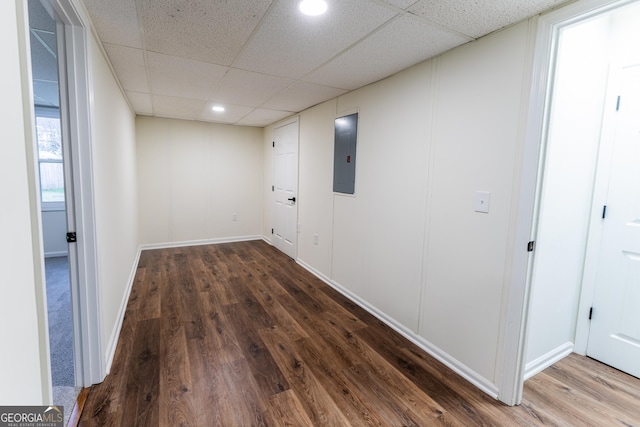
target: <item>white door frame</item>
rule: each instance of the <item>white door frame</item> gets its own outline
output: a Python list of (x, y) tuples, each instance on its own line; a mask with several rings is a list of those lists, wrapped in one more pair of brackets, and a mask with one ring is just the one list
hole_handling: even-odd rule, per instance
[(541, 16), (537, 24), (533, 62), (533, 70), (529, 100), (526, 131), (522, 156), (522, 170), (520, 178), (514, 237), (515, 244), (509, 277), (511, 285), (506, 301), (506, 321), (503, 336), (502, 355), (499, 359), (499, 370), (501, 377), (497, 379), (499, 387), (499, 400), (511, 405), (521, 403), (524, 378), (526, 333), (530, 300), (532, 268), (533, 259), (526, 250), (526, 241), (536, 241), (541, 191), (540, 179), (544, 165), (544, 157), (546, 146), (546, 130), (545, 126), (548, 112), (550, 85), (554, 68), (559, 30), (563, 27), (579, 22), (597, 14), (634, 2), (636, 0), (581, 0)]
[(60, 75), (61, 87), (61, 108), (66, 105), (69, 147), (71, 152), (70, 160), (73, 178), (74, 218), (78, 242), (69, 246), (69, 254), (70, 266), (75, 264), (78, 269), (70, 268), (71, 293), (74, 316), (74, 333), (76, 385), (84, 387), (101, 382), (106, 374), (101, 343), (100, 312), (98, 284), (93, 188), (91, 118), (91, 83), (89, 69), (89, 40), (91, 29), (90, 22), (83, 8), (74, 0), (42, 0), (43, 5), (61, 19), (64, 31), (66, 66), (65, 75)]

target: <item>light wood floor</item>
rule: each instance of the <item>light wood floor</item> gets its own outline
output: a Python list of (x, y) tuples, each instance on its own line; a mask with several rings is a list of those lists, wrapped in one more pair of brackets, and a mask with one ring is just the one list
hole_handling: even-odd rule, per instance
[(262, 425), (285, 426), (374, 426), (485, 425), (640, 426), (640, 381), (589, 359), (573, 355), (526, 382), (523, 405), (510, 408), (490, 398), (263, 241), (238, 243), (146, 251), (141, 256), (111, 372), (103, 383), (91, 388), (80, 420), (81, 426), (243, 426)]

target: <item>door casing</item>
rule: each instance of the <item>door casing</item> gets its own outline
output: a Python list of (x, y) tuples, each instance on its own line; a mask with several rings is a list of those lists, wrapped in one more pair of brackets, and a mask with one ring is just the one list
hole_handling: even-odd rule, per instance
[[(273, 167), (273, 215), (272, 219), (274, 232), (272, 238), (272, 244), (277, 248), (294, 259), (297, 259), (297, 236), (298, 232), (297, 228), (298, 206), (298, 164), (299, 142), (299, 131), (298, 118), (296, 118), (280, 123), (274, 127), (272, 161)], [(277, 151), (276, 132), (280, 129), (292, 126), (294, 127), (290, 131), (295, 134), (295, 154), (291, 160), (291, 164), (280, 165), (276, 159)], [(282, 174), (286, 175), (289, 174), (291, 188), (287, 189), (279, 189)], [(295, 200), (291, 201), (285, 199), (292, 196)], [(291, 169), (289, 170), (278, 170), (283, 167)], [(278, 237), (279, 233), (283, 235), (283, 238)]]
[(68, 224), (74, 225), (79, 241), (69, 246), (71, 293), (74, 316), (74, 336), (76, 375), (76, 385), (86, 387), (101, 382), (107, 374), (101, 344), (100, 311), (98, 285), (93, 188), (91, 117), (91, 96), (89, 55), (91, 31), (90, 21), (83, 8), (76, 0), (42, 0), (42, 4), (52, 15), (57, 17), (59, 36), (63, 43), (64, 58), (60, 60), (61, 125), (66, 129), (67, 145), (69, 153), (64, 160), (70, 165), (66, 174), (71, 176), (72, 204), (67, 206)]

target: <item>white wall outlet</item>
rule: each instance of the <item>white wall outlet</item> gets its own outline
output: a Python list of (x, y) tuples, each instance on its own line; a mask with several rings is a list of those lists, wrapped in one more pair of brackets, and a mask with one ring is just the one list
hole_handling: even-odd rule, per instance
[(238, 219), (238, 215), (234, 213), (232, 216), (232, 221), (237, 221)]
[(314, 245), (318, 245), (318, 234), (314, 234)]
[(489, 213), (490, 199), (491, 193), (486, 191), (476, 191), (475, 208), (475, 212), (485, 213)]

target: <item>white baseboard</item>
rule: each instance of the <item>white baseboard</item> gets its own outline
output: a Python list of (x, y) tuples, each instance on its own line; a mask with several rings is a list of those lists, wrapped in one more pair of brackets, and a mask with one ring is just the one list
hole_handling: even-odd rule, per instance
[(493, 398), (498, 400), (498, 387), (490, 381), (477, 373), (442, 350), (397, 321), (334, 281), (301, 260), (297, 258), (296, 262), (311, 273), (367, 311), (376, 317), (417, 346), (451, 369), (465, 379)]
[(574, 343), (570, 342), (567, 342), (532, 361), (525, 365), (524, 380), (528, 379), (572, 353), (574, 348)]
[(113, 361), (126, 310), (136, 273), (141, 253), (141, 249), (139, 246), (136, 255), (129, 278), (128, 283), (121, 302), (121, 306), (117, 317), (118, 321), (112, 332), (107, 348), (105, 360), (106, 360), (104, 372), (105, 372), (105, 376), (109, 374)]
[(220, 238), (197, 240), (173, 242), (168, 242), (153, 244), (144, 244), (139, 247), (143, 250), (154, 249), (160, 249), (181, 247), (228, 243), (258, 240), (263, 240), (265, 237), (258, 235), (254, 235), (252, 236), (241, 236), (224, 238)]
[(54, 252), (47, 252), (44, 254), (44, 258), (61, 257), (68, 256), (68, 251), (56, 251)]

